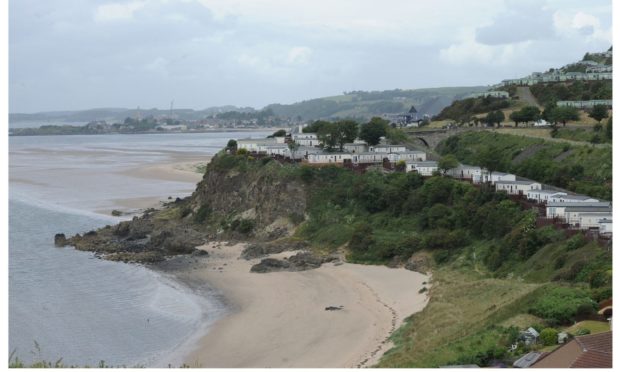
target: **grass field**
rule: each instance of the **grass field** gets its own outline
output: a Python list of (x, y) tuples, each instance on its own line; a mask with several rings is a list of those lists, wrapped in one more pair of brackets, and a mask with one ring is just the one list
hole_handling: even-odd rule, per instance
[(463, 269), (452, 266), (442, 267), (433, 272), (429, 303), (422, 312), (415, 314), (396, 332), (392, 338), (396, 346), (385, 354), (377, 367), (435, 367), (452, 363), (478, 351), (494, 347), (503, 333), (498, 327), (489, 327), (488, 324), (526, 326), (531, 321), (537, 319), (526, 314), (527, 298), (541, 285), (537, 284), (524, 283), (518, 280), (510, 280), (487, 278), (471, 269)]
[(577, 323), (572, 326), (564, 329), (564, 331), (574, 335), (579, 329), (586, 329), (590, 330), (591, 334), (606, 332), (611, 330), (608, 322), (595, 321), (591, 320), (582, 321)]

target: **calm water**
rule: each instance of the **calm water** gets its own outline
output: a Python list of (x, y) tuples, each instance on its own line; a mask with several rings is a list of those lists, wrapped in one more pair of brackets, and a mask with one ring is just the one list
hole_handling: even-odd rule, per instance
[[(194, 185), (181, 182), (147, 180), (118, 173), (123, 170), (164, 161), (169, 157), (208, 155), (223, 147), (230, 138), (247, 137), (248, 133), (215, 133), (207, 134), (11, 137), (9, 155), (9, 352), (15, 350), (20, 359), (30, 361), (40, 358), (54, 361), (61, 357), (65, 363), (96, 365), (101, 359), (112, 365), (166, 365), (172, 358), (175, 349), (223, 312), (216, 301), (195, 294), (173, 280), (138, 265), (109, 262), (93, 258), (92, 254), (53, 246), (53, 235), (58, 232), (69, 234), (86, 231), (120, 221), (115, 218), (95, 213), (103, 201), (136, 196), (155, 195), (164, 198), (171, 194), (188, 194)], [(252, 137), (263, 137), (269, 133), (253, 132)], [(35, 347), (35, 340), (40, 346), (40, 353)]]

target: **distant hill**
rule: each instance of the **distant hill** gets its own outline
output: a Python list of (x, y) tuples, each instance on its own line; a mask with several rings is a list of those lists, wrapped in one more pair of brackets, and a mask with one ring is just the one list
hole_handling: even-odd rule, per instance
[(368, 118), (372, 116), (390, 113), (400, 113), (408, 111), (413, 104), (421, 115), (427, 114), (433, 116), (454, 101), (472, 93), (484, 92), (488, 87), (478, 86), (473, 87), (452, 87), (405, 90), (400, 89), (383, 91), (358, 91), (346, 92), (342, 95), (314, 99), (286, 105), (280, 104), (273, 104), (266, 107), (272, 110), (276, 115), (286, 117), (295, 117), (299, 116), (304, 120), (327, 119), (350, 117), (351, 118)]
[[(372, 116), (390, 113), (399, 113), (408, 111), (413, 104), (420, 114), (435, 115), (455, 100), (472, 93), (481, 92), (488, 88), (476, 85), (476, 87), (454, 87), (419, 89), (411, 90), (363, 91), (347, 92), (343, 95), (313, 99), (291, 104), (274, 104), (268, 105), (263, 109), (270, 109), (279, 117), (295, 118), (300, 117), (304, 120), (313, 120), (321, 118), (329, 118), (348, 117), (365, 119)], [(169, 110), (159, 109), (95, 108), (87, 110), (75, 111), (59, 111), (28, 114), (20, 113), (9, 113), (9, 122), (13, 124), (22, 122), (59, 123), (63, 122), (70, 123), (86, 122), (104, 120), (110, 122), (120, 122), (129, 117), (166, 117), (170, 114)], [(172, 111), (172, 115), (175, 119), (184, 120), (198, 120), (210, 116), (227, 112), (253, 112), (258, 110), (250, 107), (238, 107), (229, 105), (208, 108), (203, 110), (183, 109), (176, 109)]]

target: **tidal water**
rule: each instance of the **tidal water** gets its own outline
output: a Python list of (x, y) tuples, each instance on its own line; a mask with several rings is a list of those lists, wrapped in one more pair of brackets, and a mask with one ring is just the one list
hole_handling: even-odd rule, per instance
[(120, 220), (96, 212), (106, 201), (132, 197), (181, 195), (190, 193), (194, 185), (185, 182), (157, 181), (129, 176), (124, 170), (160, 163), (172, 157), (177, 160), (186, 156), (212, 155), (232, 138), (265, 137), (268, 133), (223, 133), (195, 134), (10, 137), (9, 142), (9, 352), (27, 362), (44, 359), (52, 362), (61, 358), (65, 364), (94, 366), (103, 360), (109, 365), (143, 366), (165, 366), (178, 348), (224, 313), (216, 299), (197, 294), (174, 280), (140, 265), (111, 262), (97, 259), (89, 252), (80, 252), (70, 248), (56, 248), (53, 243), (54, 233), (61, 232), (67, 234), (82, 233)]

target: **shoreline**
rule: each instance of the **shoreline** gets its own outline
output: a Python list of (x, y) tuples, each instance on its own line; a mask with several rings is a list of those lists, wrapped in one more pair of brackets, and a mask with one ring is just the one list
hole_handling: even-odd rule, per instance
[[(12, 133), (10, 128), (8, 135), (10, 137), (23, 137), (46, 136), (67, 136), (82, 135), (86, 136), (95, 135), (122, 135), (167, 134), (181, 134), (204, 133), (238, 132), (264, 132), (275, 131), (290, 127), (267, 127), (263, 128), (223, 128), (186, 131), (163, 131), (141, 132), (133, 132), (123, 133), (119, 132), (101, 133), (61, 133), (39, 134), (28, 134)], [(20, 130), (27, 129), (40, 129), (36, 127), (28, 127), (26, 128), (11, 128), (14, 129)]]
[[(373, 366), (391, 346), (389, 338), (408, 316), (423, 309), (428, 301), (428, 292), (420, 294), (419, 289), (431, 280), (428, 276), (402, 268), (396, 269), (380, 266), (343, 263), (328, 263), (317, 269), (297, 272), (250, 273), (250, 267), (261, 259), (247, 260), (238, 258), (246, 243), (230, 245), (224, 242), (213, 242), (200, 247), (210, 253), (201, 264), (196, 265), (190, 262), (171, 268), (155, 268), (168, 272), (193, 289), (210, 288), (210, 294), (215, 295), (227, 310), (199, 336), (199, 332), (191, 337), (197, 341), (193, 345), (187, 344), (173, 352), (170, 360), (193, 367), (238, 367), (290, 367), (341, 367), (348, 368)], [(344, 306), (341, 311), (325, 311), (327, 306)], [(274, 257), (290, 256), (296, 252), (285, 252)]]

